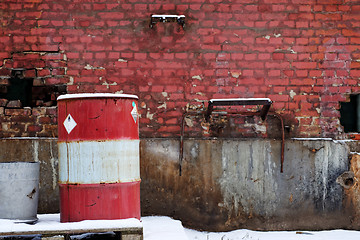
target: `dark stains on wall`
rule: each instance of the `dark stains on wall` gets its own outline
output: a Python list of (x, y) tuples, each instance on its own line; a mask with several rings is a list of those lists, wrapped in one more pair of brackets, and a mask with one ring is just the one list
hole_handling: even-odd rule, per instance
[(239, 228), (247, 228), (260, 230), (307, 229), (316, 230), (320, 229), (357, 227), (350, 224), (353, 218), (352, 209), (343, 204), (343, 189), (336, 181), (337, 177), (349, 167), (347, 159), (348, 149), (344, 144), (321, 140), (317, 141), (286, 141), (284, 173), (280, 173), (280, 142), (272, 140), (199, 140), (193, 139), (184, 141), (184, 159), (182, 163), (182, 176), (179, 176), (179, 148), (177, 140), (161, 140), (149, 139), (141, 142), (142, 210), (144, 215), (162, 214), (181, 219), (185, 225), (204, 230), (226, 231)]

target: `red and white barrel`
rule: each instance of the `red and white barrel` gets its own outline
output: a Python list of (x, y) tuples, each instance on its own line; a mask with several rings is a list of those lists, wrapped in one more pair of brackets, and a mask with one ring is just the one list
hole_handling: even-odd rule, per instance
[(140, 218), (140, 178), (139, 155), (139, 140), (138, 97), (134, 95), (101, 93), (85, 94), (66, 94), (58, 97), (58, 132), (60, 206), (60, 222), (69, 222), (98, 219), (109, 219)]

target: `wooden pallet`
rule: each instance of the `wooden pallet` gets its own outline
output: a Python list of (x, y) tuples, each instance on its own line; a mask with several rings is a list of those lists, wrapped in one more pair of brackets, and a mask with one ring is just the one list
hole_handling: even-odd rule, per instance
[(94, 229), (90, 229), (64, 230), (57, 230), (35, 231), (11, 232), (0, 232), (0, 238), (6, 236), (16, 236), (37, 235), (41, 235), (41, 238), (45, 240), (70, 240), (70, 235), (78, 235), (86, 233), (97, 233), (114, 232), (116, 235), (116, 239), (123, 240), (143, 240), (143, 229), (135, 227), (133, 228), (112, 228)]
[(90, 220), (81, 222), (67, 223), (60, 223), (57, 216), (53, 217), (51, 216), (46, 219), (46, 214), (43, 215), (39, 217), (39, 222), (36, 224), (30, 225), (22, 223), (21, 224), (15, 223), (11, 223), (6, 225), (0, 226), (0, 239), (3, 239), (9, 236), (17, 236), (40, 235), (42, 239), (51, 240), (70, 240), (70, 235), (78, 235), (86, 233), (101, 233), (114, 232), (117, 240), (143, 240), (143, 229), (142, 224), (138, 219), (120, 220), (107, 220), (104, 222), (97, 222), (97, 220)]

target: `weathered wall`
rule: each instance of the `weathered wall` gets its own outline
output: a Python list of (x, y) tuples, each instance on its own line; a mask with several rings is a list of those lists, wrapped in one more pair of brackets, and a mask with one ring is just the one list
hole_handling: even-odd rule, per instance
[(343, 202), (345, 196), (341, 186), (336, 183), (336, 178), (345, 171), (349, 169), (348, 148), (344, 143), (329, 141), (300, 141), (290, 140), (286, 141), (284, 172), (280, 174), (280, 142), (273, 140), (187, 140), (184, 145), (185, 153), (182, 165), (182, 175), (179, 176), (179, 145), (177, 140), (158, 140), (141, 141), (142, 211), (146, 214), (163, 214), (173, 216), (182, 220), (185, 225), (210, 230), (217, 230), (221, 231), (238, 228), (264, 229), (307, 229), (342, 228), (358, 228), (350, 223), (355, 216), (351, 208)]
[[(67, 92), (122, 92), (139, 95), (141, 116), (140, 131), (142, 137), (172, 137), (180, 132), (180, 116), (191, 106), (197, 107), (211, 98), (238, 97), (270, 97), (274, 102), (272, 111), (282, 113), (292, 136), (339, 137), (343, 131), (339, 122), (339, 101), (345, 101), (348, 94), (359, 92), (360, 65), (359, 60), (360, 35), (358, 30), (360, 2), (356, 0), (207, 0), (203, 1), (195, 0), (123, 0), (74, 0), (3, 0), (0, 4), (0, 92), (5, 94), (8, 89), (10, 72), (16, 68), (25, 68), (25, 76), (34, 80), (34, 87), (58, 86), (67, 85)], [(8, 103), (0, 101), (0, 137), (25, 136), (51, 136), (56, 131), (42, 128), (42, 123), (33, 118), (16, 118), (17, 111), (4, 110)], [(247, 131), (233, 126), (237, 123), (226, 122), (224, 135), (245, 136), (254, 133), (253, 128), (260, 124), (258, 135), (267, 135), (269, 130), (262, 126), (260, 119), (247, 118), (237, 121), (252, 131)], [(157, 23), (153, 29), (149, 27), (151, 14), (184, 14), (186, 18), (185, 30), (176, 23)], [(195, 123), (187, 122), (191, 129), (186, 133), (200, 138), (203, 134), (197, 123), (203, 121), (200, 117)], [(20, 128), (19, 124), (26, 121), (33, 127)], [(209, 134), (217, 137), (219, 128)], [(53, 93), (52, 102), (57, 95)]]
[[(188, 139), (184, 145), (184, 159), (182, 163), (182, 176), (179, 175), (179, 139), (142, 139), (140, 144), (141, 154), (141, 206), (143, 215), (162, 214), (181, 219), (185, 225), (197, 228), (211, 230), (227, 230), (244, 227), (254, 229), (298, 229), (359, 228), (356, 224), (360, 207), (357, 195), (344, 192), (341, 186), (336, 183), (336, 178), (345, 171), (350, 169), (348, 157), (350, 149), (342, 142), (315, 140), (309, 141), (287, 140), (285, 146), (285, 155), (284, 172), (280, 174), (280, 141), (272, 140), (262, 140), (216, 139), (210, 140)], [(58, 182), (58, 164), (56, 139), (2, 139), (0, 143), (0, 162), (9, 161), (39, 161), (41, 165), (41, 173), (39, 213), (59, 212)], [(352, 189), (357, 192), (357, 182)]]

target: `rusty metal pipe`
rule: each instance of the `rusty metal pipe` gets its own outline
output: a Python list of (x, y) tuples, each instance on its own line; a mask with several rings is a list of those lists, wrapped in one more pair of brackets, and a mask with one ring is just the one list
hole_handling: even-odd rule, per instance
[(284, 157), (285, 140), (284, 123), (283, 119), (281, 115), (276, 113), (271, 113), (273, 114), (268, 114), (275, 117), (279, 119), (281, 124), (281, 136), (282, 134), (281, 141), (281, 167), (280, 172), (283, 173)]

